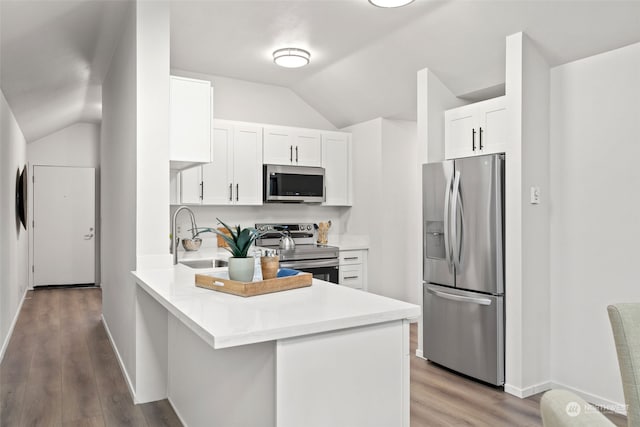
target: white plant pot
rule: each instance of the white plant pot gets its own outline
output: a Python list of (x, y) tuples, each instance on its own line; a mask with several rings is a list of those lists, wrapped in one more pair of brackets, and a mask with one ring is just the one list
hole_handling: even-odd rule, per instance
[(228, 271), (230, 279), (242, 282), (251, 282), (254, 275), (254, 271), (255, 261), (253, 257), (240, 258), (234, 257), (230, 257), (228, 260)]

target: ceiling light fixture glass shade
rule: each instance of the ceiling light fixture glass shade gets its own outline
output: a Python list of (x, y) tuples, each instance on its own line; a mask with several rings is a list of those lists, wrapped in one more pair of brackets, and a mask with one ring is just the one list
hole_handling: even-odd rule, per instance
[(275, 63), (280, 66), (288, 68), (297, 68), (302, 67), (310, 63), (310, 53), (306, 50), (295, 48), (282, 48), (284, 49), (279, 49), (273, 52), (273, 58)]
[(383, 8), (392, 8), (401, 7), (409, 4), (413, 2), (415, 0), (369, 0), (370, 3), (375, 6)]

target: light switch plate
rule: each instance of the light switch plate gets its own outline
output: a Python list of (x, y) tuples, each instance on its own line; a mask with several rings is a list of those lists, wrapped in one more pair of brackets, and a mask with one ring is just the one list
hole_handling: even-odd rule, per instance
[(540, 188), (533, 185), (530, 189), (530, 203), (533, 204), (540, 204), (540, 198), (541, 200), (540, 193)]

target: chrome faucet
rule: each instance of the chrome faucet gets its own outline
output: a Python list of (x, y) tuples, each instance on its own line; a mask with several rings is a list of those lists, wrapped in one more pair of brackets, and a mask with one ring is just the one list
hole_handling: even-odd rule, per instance
[(173, 214), (171, 227), (172, 233), (172, 243), (171, 247), (173, 256), (173, 263), (175, 266), (178, 262), (178, 247), (179, 239), (177, 235), (177, 222), (176, 220), (179, 213), (183, 210), (185, 210), (189, 213), (192, 227), (192, 233), (197, 233), (197, 227), (194, 214), (191, 209), (186, 206), (180, 206)]

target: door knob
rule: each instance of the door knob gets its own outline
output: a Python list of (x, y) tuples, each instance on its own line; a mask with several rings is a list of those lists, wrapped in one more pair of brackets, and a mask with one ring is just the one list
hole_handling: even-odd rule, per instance
[(91, 233), (92, 234), (88, 234), (84, 235), (85, 240), (91, 240), (89, 239), (93, 238), (94, 235)]

